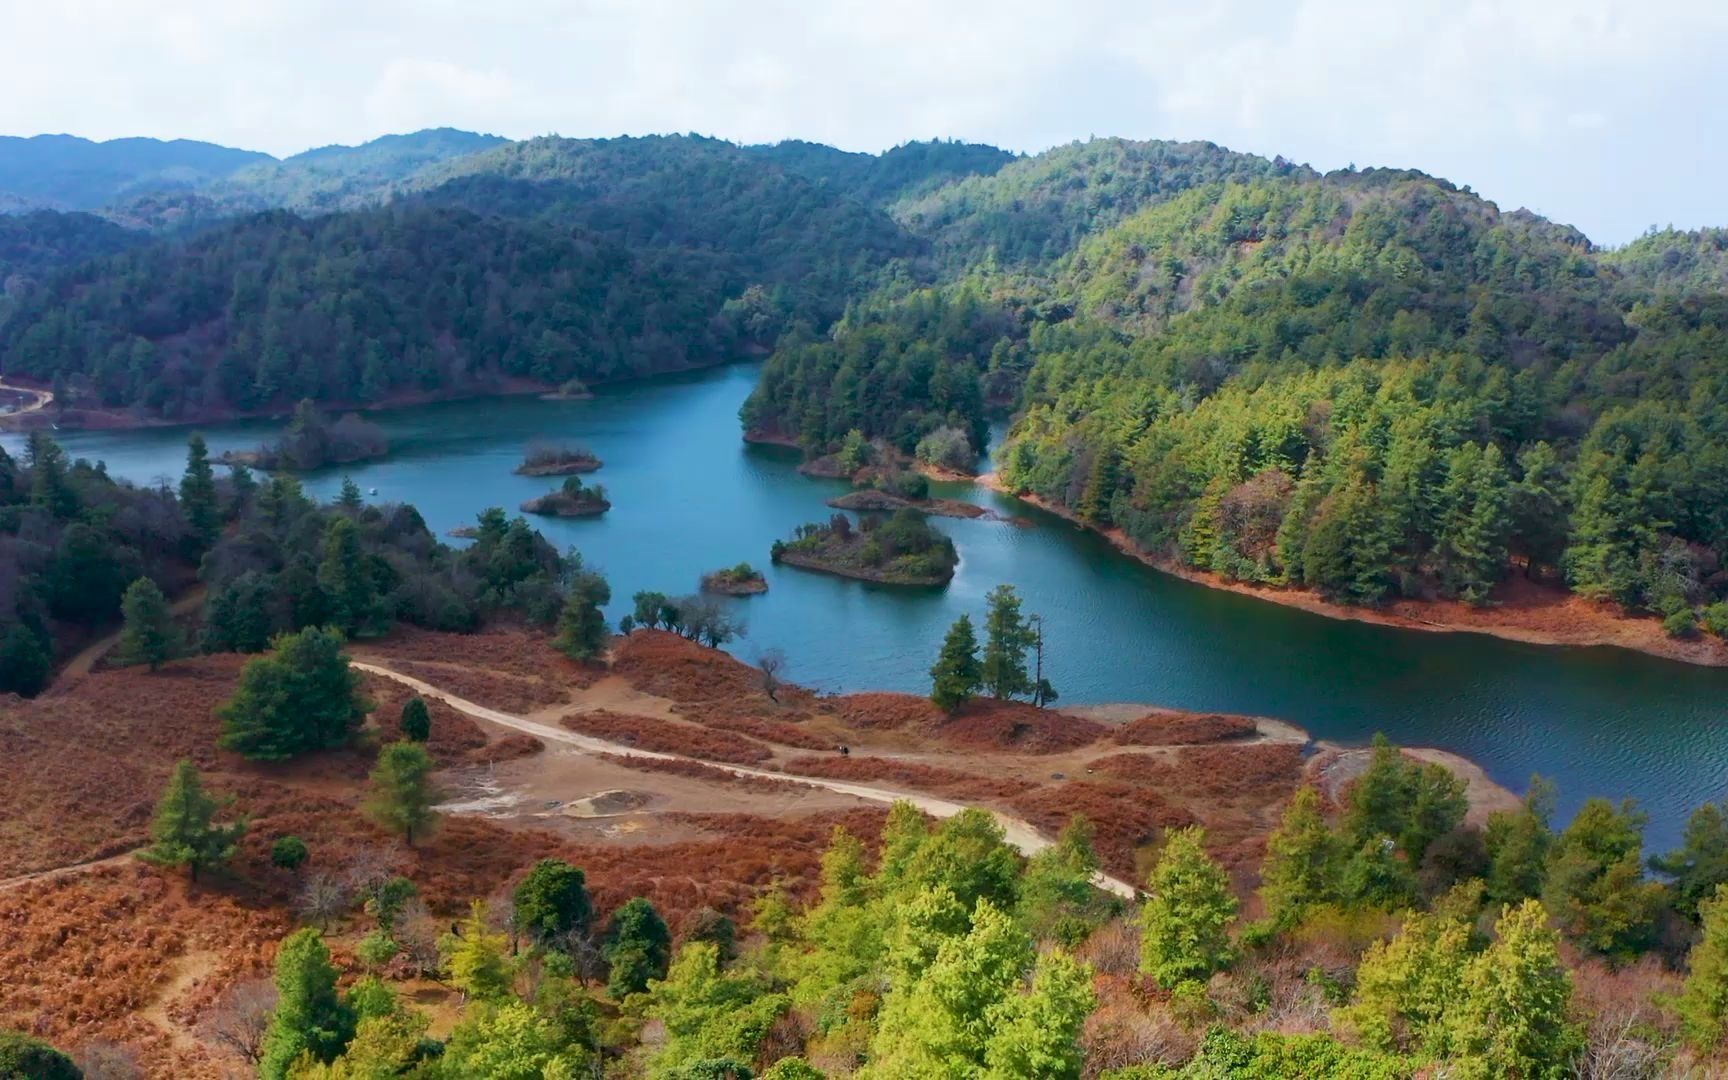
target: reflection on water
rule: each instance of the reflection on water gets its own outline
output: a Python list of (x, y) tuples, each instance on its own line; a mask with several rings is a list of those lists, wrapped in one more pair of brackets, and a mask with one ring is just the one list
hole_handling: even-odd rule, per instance
[[(618, 616), (636, 590), (688, 591), (705, 571), (747, 560), (766, 570), (771, 592), (741, 601), (750, 634), (731, 649), (744, 658), (773, 645), (787, 652), (792, 679), (823, 689), (927, 690), (927, 671), (946, 626), (961, 612), (981, 613), (985, 591), (1010, 581), (1046, 620), (1048, 668), (1065, 702), (1133, 701), (1276, 716), (1301, 724), (1323, 739), (1364, 740), (1378, 730), (1401, 742), (1442, 747), (1478, 760), (1497, 780), (1519, 789), (1533, 771), (1558, 779), (1567, 812), (1585, 795), (1635, 796), (1652, 813), (1651, 846), (1671, 843), (1691, 806), (1728, 795), (1727, 671), (1702, 669), (1611, 649), (1550, 649), (1478, 636), (1404, 631), (1326, 618), (1169, 578), (1113, 551), (1105, 541), (1016, 501), (962, 484), (936, 485), (940, 494), (979, 501), (1030, 520), (1026, 527), (991, 521), (935, 519), (959, 547), (962, 565), (946, 591), (900, 590), (768, 566), (768, 546), (801, 523), (825, 517), (842, 484), (801, 477), (792, 452), (741, 444), (736, 413), (754, 381), (755, 368), (742, 367), (605, 389), (595, 399), (568, 403), (506, 398), (431, 406), (377, 415), (393, 444), (389, 458), (348, 470), (362, 489), (378, 488), (377, 501), (411, 501), (440, 534), (493, 504), (510, 508), (560, 482), (511, 475), (527, 443), (538, 436), (588, 444), (606, 461), (594, 480), (605, 485), (615, 507), (603, 519), (536, 521), (554, 543), (573, 545), (611, 578)], [(111, 473), (141, 482), (178, 475), (183, 465), (185, 429), (60, 434), (71, 455), (106, 460)], [(254, 446), (279, 425), (249, 421), (206, 429), (213, 451)], [(332, 470), (305, 478), (311, 493), (332, 498), (343, 474)]]

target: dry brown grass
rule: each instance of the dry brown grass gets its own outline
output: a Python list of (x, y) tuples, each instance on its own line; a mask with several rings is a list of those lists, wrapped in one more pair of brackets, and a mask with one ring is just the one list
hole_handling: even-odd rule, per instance
[(360, 652), (389, 659), (394, 667), (396, 661), (417, 661), (441, 664), (454, 662), (494, 673), (577, 688), (587, 687), (605, 673), (599, 665), (577, 663), (551, 647), (548, 634), (516, 628), (493, 628), (477, 634), (455, 634), (400, 627), (387, 638), (366, 641)]
[(787, 773), (832, 779), (892, 783), (911, 790), (928, 792), (964, 800), (1008, 800), (1037, 786), (1031, 782), (1011, 777), (990, 777), (924, 763), (869, 756), (826, 757), (802, 756), (787, 761), (783, 768)]
[(944, 721), (944, 715), (926, 698), (905, 694), (879, 692), (850, 694), (829, 699), (828, 703), (839, 720), (849, 728), (864, 730), (893, 730), (934, 727)]
[(1252, 737), (1257, 731), (1255, 722), (1247, 717), (1218, 714), (1187, 714), (1175, 712), (1155, 711), (1115, 728), (1112, 738), (1122, 745), (1176, 745), (1213, 743)]
[(806, 790), (805, 786), (789, 781), (741, 775), (722, 768), (682, 759), (655, 759), (603, 753), (602, 759), (617, 765), (639, 771), (675, 775), (767, 794)]
[(602, 710), (595, 710), (562, 717), (560, 723), (571, 730), (594, 737), (642, 749), (734, 764), (751, 764), (767, 760), (773, 755), (765, 745), (743, 736), (688, 724)]
[(1095, 721), (1033, 706), (1025, 702), (979, 699), (964, 705), (956, 714), (943, 718), (926, 732), (932, 737), (957, 748), (999, 750), (1030, 754), (1051, 754), (1075, 749), (1095, 743), (1108, 732), (1107, 727)]
[[(487, 746), (488, 736), (476, 721), (434, 698), (425, 698), (432, 724), (426, 747), (438, 765), (445, 766), (470, 759), (470, 755)], [(411, 689), (394, 680), (366, 673), (363, 677), (365, 693), (373, 703), (372, 719), (383, 741), (393, 741), (403, 737), (400, 726), (401, 709), (414, 694)]]
[(1081, 780), (1046, 785), (1014, 798), (1010, 805), (1027, 820), (1051, 836), (1060, 832), (1074, 815), (1083, 814), (1094, 826), (1094, 847), (1101, 861), (1110, 872), (1133, 879), (1141, 876), (1140, 854), (1159, 838), (1164, 830), (1198, 823), (1194, 814), (1146, 788), (1116, 781)]

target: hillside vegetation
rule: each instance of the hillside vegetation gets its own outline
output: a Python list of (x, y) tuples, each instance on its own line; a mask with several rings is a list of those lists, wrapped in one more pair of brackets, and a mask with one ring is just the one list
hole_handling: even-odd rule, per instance
[[(903, 202), (895, 214), (924, 224), (952, 280), (920, 292), (884, 288), (857, 303), (829, 337), (783, 341), (742, 415), (747, 429), (796, 438), (814, 454), (830, 451), (852, 431), (889, 440), (909, 454), (940, 428), (967, 432), (975, 453), (992, 414), (1015, 418), (995, 458), (1002, 482), (1101, 528), (1118, 528), (1138, 550), (1231, 580), (1309, 587), (1339, 601), (1369, 603), (1395, 595), (1489, 601), (1497, 584), (1516, 571), (1663, 617), (1672, 635), (1728, 630), (1724, 470), (1728, 361), (1719, 236), (1657, 232), (1618, 252), (1599, 252), (1581, 234), (1525, 212), (1505, 213), (1467, 190), (1418, 173), (1381, 170), (1329, 174), (1217, 153), (1147, 152), (1108, 142), (1052, 152), (937, 191), (921, 219)], [(1126, 154), (1142, 166), (1136, 180), (1098, 164)]]

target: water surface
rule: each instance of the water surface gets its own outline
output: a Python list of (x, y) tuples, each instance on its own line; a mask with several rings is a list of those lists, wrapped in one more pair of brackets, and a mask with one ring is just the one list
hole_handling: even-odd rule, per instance
[[(1440, 747), (1468, 756), (1517, 791), (1534, 771), (1558, 780), (1566, 814), (1587, 794), (1636, 797), (1651, 814), (1651, 848), (1671, 845), (1692, 806), (1728, 795), (1728, 673), (1611, 649), (1548, 648), (1471, 635), (1399, 630), (1328, 618), (1177, 580), (1121, 555), (1101, 539), (1010, 498), (958, 483), (937, 488), (1029, 520), (1026, 528), (994, 521), (934, 519), (958, 546), (962, 561), (953, 583), (944, 590), (897, 589), (769, 566), (768, 547), (798, 524), (827, 516), (824, 500), (846, 489), (842, 483), (800, 477), (795, 453), (741, 443), (736, 412), (755, 381), (753, 365), (607, 388), (591, 401), (549, 402), (521, 398), (442, 404), (377, 415), (393, 447), (389, 458), (346, 470), (374, 501), (413, 502), (437, 533), (468, 522), (487, 505), (514, 506), (560, 482), (511, 475), (528, 441), (544, 437), (588, 444), (606, 463), (589, 481), (606, 485), (614, 508), (601, 519), (535, 521), (554, 543), (574, 546), (613, 583), (612, 616), (624, 614), (636, 589), (691, 592), (702, 572), (747, 560), (766, 571), (770, 593), (738, 601), (750, 629), (730, 650), (747, 660), (767, 646), (784, 649), (794, 681), (827, 690), (928, 690), (928, 667), (948, 625), (962, 611), (981, 616), (986, 591), (1009, 581), (1047, 622), (1047, 669), (1066, 703), (1130, 701), (1274, 716), (1302, 725), (1320, 738), (1359, 742), (1382, 730), (1399, 743)], [(140, 431), (59, 433), (70, 455), (106, 460), (111, 473), (140, 482), (180, 475), (186, 429)], [(205, 429), (213, 451), (254, 446), (274, 436), (279, 424), (248, 421)], [(312, 494), (333, 498), (344, 473), (327, 470), (304, 478)]]

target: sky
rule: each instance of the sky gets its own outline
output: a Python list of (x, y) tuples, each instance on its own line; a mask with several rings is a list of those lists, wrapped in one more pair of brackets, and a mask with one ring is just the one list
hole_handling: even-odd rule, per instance
[(137, 135), (194, 138), (278, 154), (440, 125), (521, 137), (695, 132), (751, 143), (796, 137), (869, 152), (918, 138), (955, 137), (1029, 153), (1090, 135), (1202, 140), (1331, 169), (1353, 164), (1416, 167), (1466, 185), (1508, 209), (1524, 205), (1609, 244), (1625, 243), (1652, 225), (1728, 225), (1728, 3), (1715, 0), (833, 0), (16, 0), (0, 0), (0, 134), (70, 133), (98, 139)]

